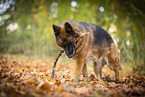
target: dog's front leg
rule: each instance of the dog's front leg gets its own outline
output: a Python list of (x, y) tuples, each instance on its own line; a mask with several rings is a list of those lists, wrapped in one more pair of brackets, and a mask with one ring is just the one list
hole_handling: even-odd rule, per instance
[(72, 75), (72, 77), (73, 81), (77, 81), (81, 73), (83, 66), (85, 62), (85, 60), (83, 59), (78, 59), (77, 61), (76, 59), (76, 64), (75, 69)]

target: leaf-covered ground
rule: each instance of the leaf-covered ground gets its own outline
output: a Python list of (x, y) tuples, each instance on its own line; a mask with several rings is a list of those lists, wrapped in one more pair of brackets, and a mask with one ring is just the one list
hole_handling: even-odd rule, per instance
[(103, 79), (102, 81), (98, 81), (94, 75), (94, 73), (90, 68), (88, 71), (90, 81), (85, 81), (83, 77), (81, 76), (79, 81), (80, 82), (76, 83), (71, 82), (70, 77), (72, 70), (73, 72), (74, 64), (69, 62), (67, 63), (58, 63), (55, 72), (55, 80), (51, 80), (51, 74), (53, 62), (38, 60), (33, 60), (30, 58), (25, 58), (20, 60), (16, 58), (10, 57), (6, 55), (2, 55), (0, 59), (0, 97), (21, 97), (25, 96), (30, 97), (78, 97), (92, 96), (91, 97), (97, 96), (102, 97), (100, 96), (119, 97), (141, 96), (144, 97), (145, 95), (145, 75), (131, 72), (132, 71), (120, 71), (120, 81), (116, 82), (114, 80), (114, 72), (111, 71), (106, 67), (103, 68)]

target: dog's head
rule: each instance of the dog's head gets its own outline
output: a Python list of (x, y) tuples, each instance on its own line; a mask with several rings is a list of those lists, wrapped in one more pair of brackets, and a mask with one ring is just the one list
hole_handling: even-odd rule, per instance
[(59, 26), (58, 26), (54, 24), (53, 23), (53, 28), (55, 36), (56, 43), (60, 48), (64, 49), (65, 52), (68, 57), (71, 58), (74, 56), (75, 52), (75, 40), (78, 36), (79, 37), (78, 31), (77, 33), (73, 28), (73, 27), (69, 22), (65, 22), (63, 25)]

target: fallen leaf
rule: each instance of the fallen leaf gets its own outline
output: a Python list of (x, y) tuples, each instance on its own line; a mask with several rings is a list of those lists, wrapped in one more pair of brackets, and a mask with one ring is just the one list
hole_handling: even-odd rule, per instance
[(89, 92), (89, 89), (84, 87), (80, 87), (82, 88), (75, 88), (75, 92), (79, 94), (84, 94)]
[(50, 84), (48, 82), (44, 82), (44, 84), (40, 87), (42, 88), (46, 90), (46, 91), (50, 91)]
[(62, 95), (64, 97), (75, 97), (75, 94), (74, 94), (67, 92), (63, 92)]

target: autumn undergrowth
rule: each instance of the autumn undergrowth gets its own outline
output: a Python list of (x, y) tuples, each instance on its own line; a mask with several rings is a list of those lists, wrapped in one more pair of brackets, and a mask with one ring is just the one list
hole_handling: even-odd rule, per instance
[(114, 77), (114, 72), (108, 69), (106, 65), (103, 69), (102, 77), (103, 76), (102, 80), (97, 80), (96, 76), (95, 76), (92, 68), (92, 64), (91, 61), (88, 65), (88, 70), (89, 80), (84, 80), (87, 78), (80, 77), (79, 82), (76, 83), (71, 81), (71, 74), (74, 68), (75, 64), (75, 62), (70, 59), (66, 58), (63, 58), (66, 56), (62, 56), (59, 60), (56, 67), (55, 72), (55, 80), (50, 80), (51, 76), (52, 66), (55, 59), (56, 58), (49, 57), (44, 59), (31, 57), (20, 55), (13, 55), (5, 54), (0, 56), (0, 97), (26, 97), (24, 96), (33, 97), (83, 97), (87, 96), (92, 97), (98, 97), (98, 96), (102, 97), (106, 96), (107, 97), (121, 97), (140, 96), (144, 97), (145, 95), (145, 75), (144, 75), (140, 73), (133, 72), (132, 67), (124, 63), (124, 65), (122, 62), (122, 69), (120, 72), (120, 80), (115, 82)]

